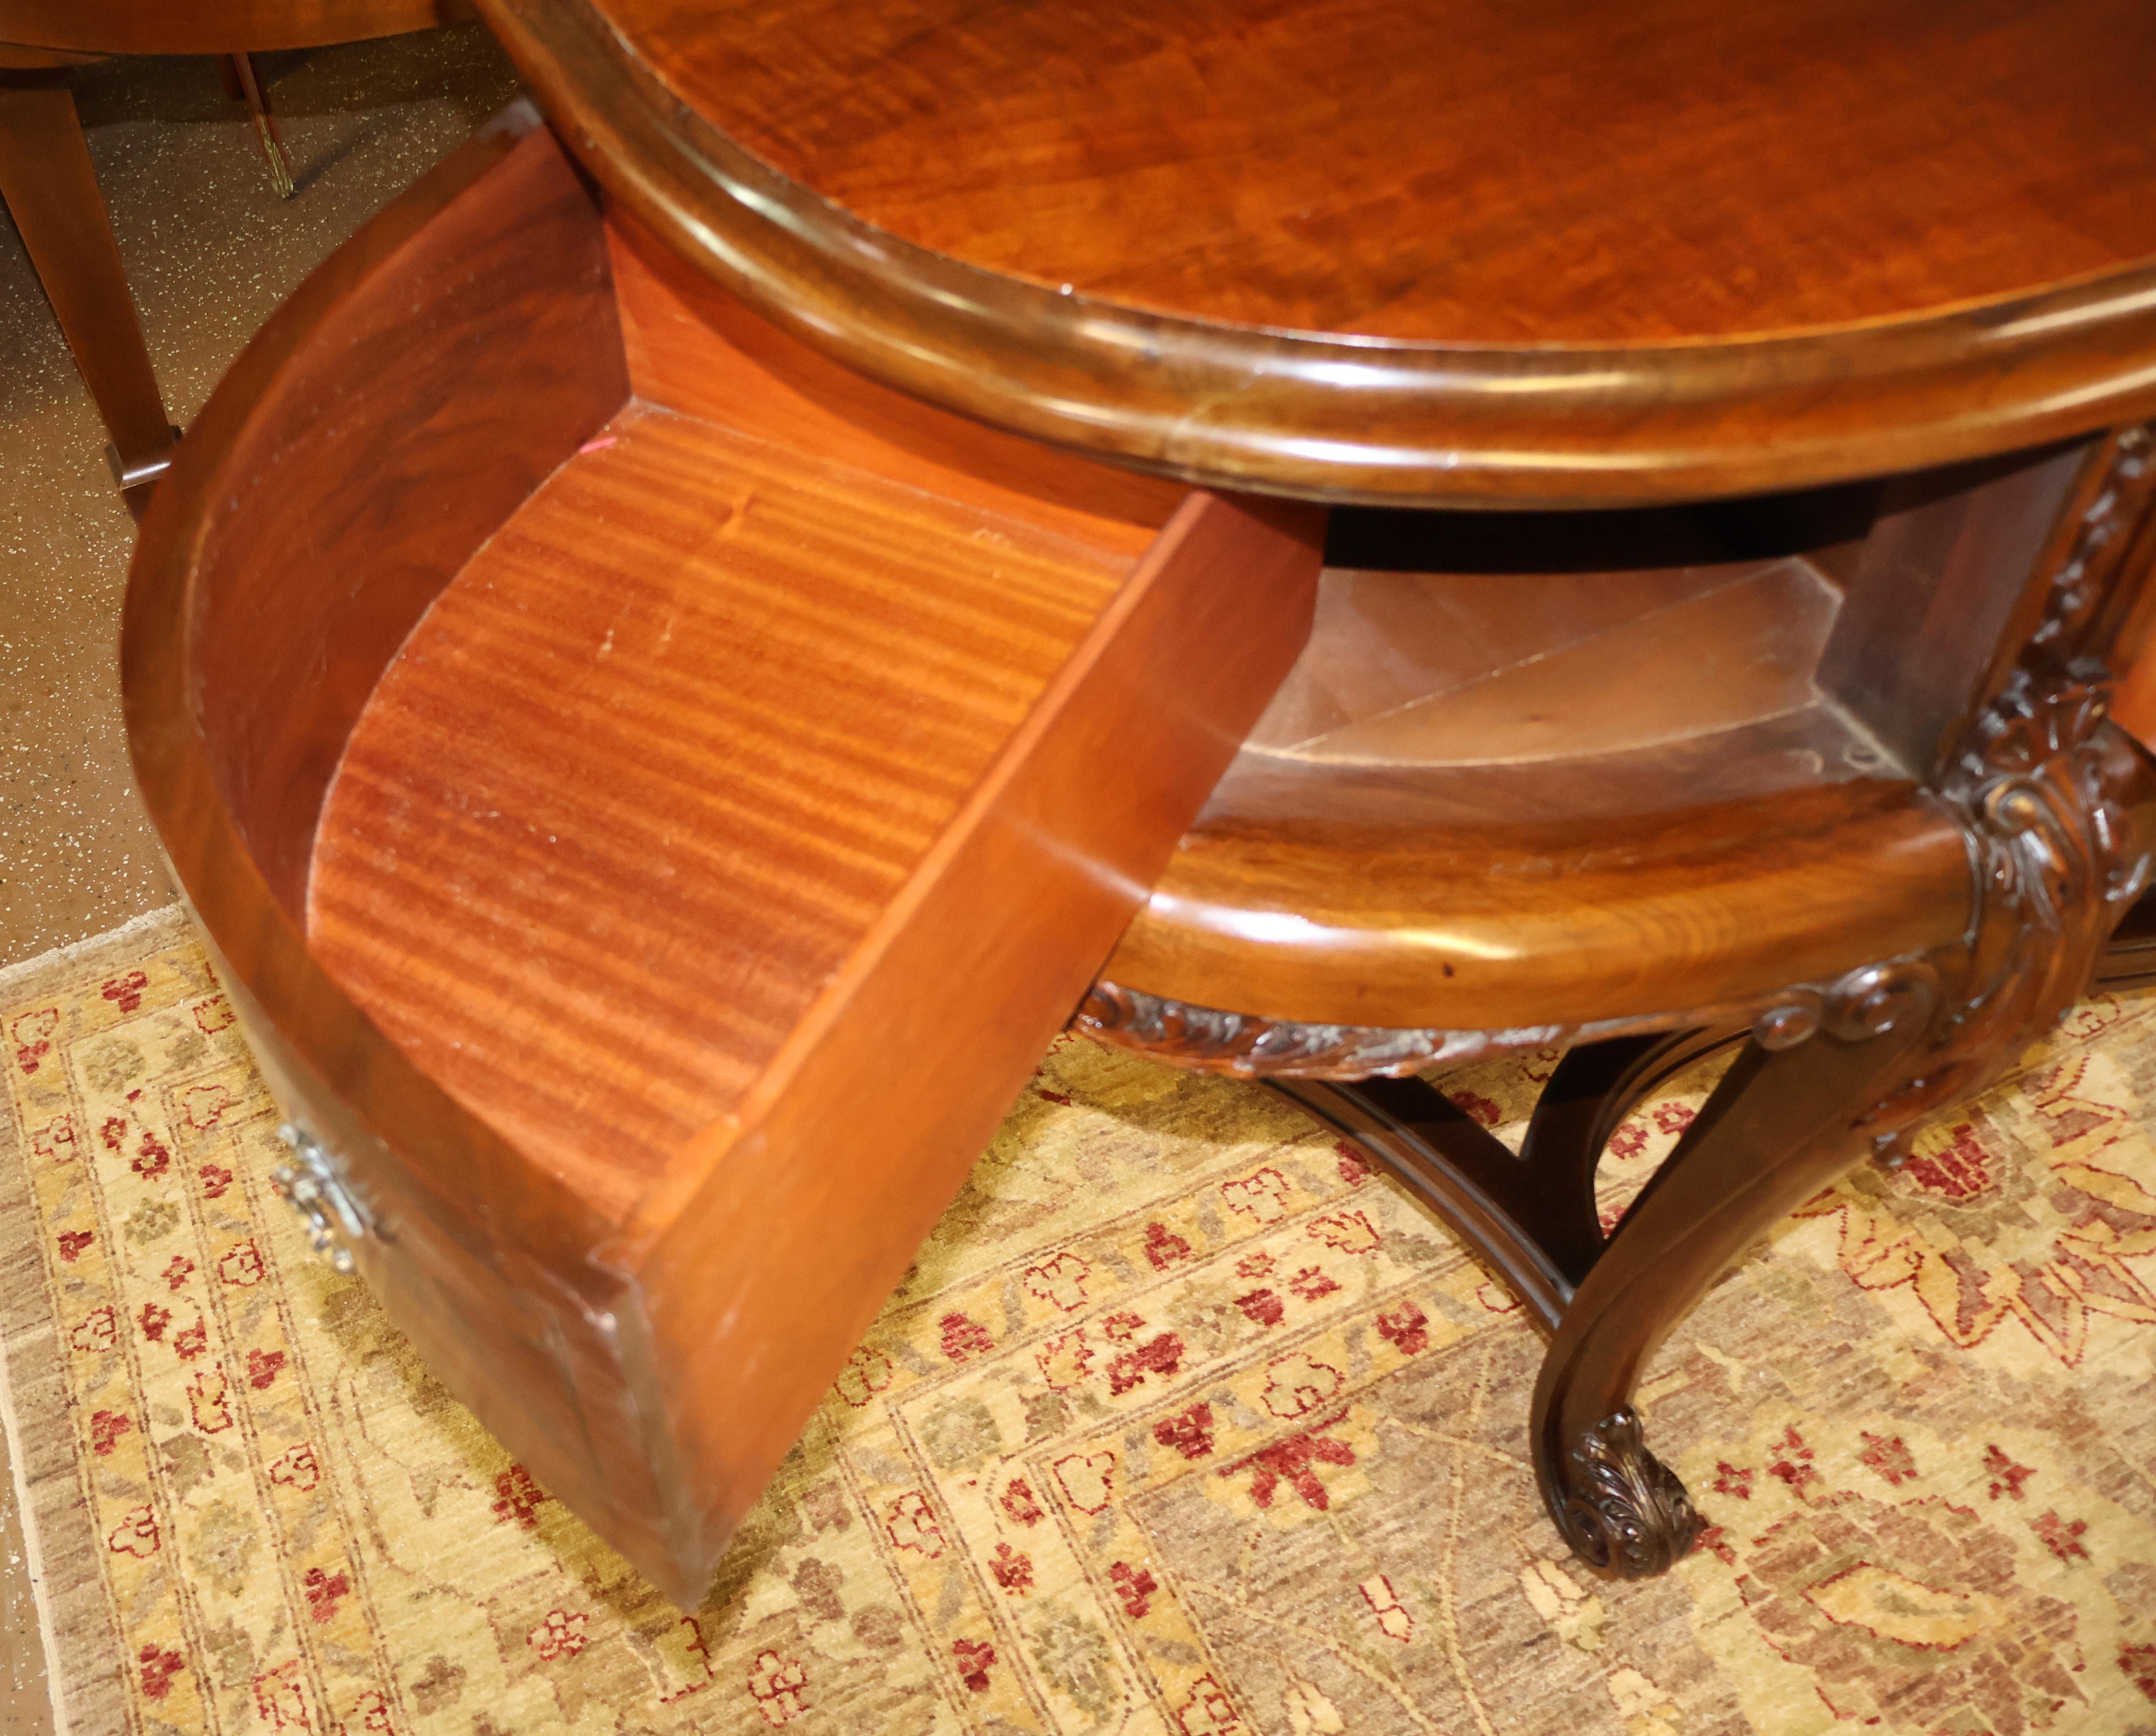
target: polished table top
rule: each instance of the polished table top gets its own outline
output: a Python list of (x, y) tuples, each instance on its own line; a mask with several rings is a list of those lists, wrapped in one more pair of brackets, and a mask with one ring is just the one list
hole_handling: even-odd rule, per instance
[(873, 376), (1010, 427), (1204, 480), (1347, 499), (1640, 501), (1807, 483), (2000, 450), (2127, 419), (2156, 399), (2156, 12), (2138, 0), (1995, 0), (1980, 6), (1818, 0), (1753, 8), (1697, 0), (1543, 5), (1096, 0), (485, 0), (485, 10), (588, 162), (675, 247), (762, 308)]
[(1943, 6), (1932, 0), (1732, 7), (1718, 0), (1420, 6), (1105, 0), (1003, 6), (937, 0), (600, 0), (598, 8), (682, 100), (770, 166), (895, 238), (1013, 278), (1190, 319), (1426, 342), (1635, 343), (1723, 337), (1904, 316), (2156, 259), (2156, 11), (2140, 3)]

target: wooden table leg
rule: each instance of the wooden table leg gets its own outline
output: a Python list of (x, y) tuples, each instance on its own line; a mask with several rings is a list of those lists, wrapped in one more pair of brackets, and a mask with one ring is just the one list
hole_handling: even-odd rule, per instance
[[(1537, 1381), (1530, 1428), (1538, 1482), (1553, 1521), (1589, 1567), (1614, 1578), (1642, 1578), (1662, 1573), (1691, 1549), (1702, 1523), (1681, 1483), (1645, 1450), (1630, 1398), (1641, 1367), (1699, 1298), (1768, 1227), (1839, 1176), (1863, 1150), (1867, 1113), (1912, 1080), (1938, 996), (1936, 977), (1924, 966), (1897, 978), (1866, 973), (1828, 1015), (1835, 1026), (1787, 1050), (1772, 1053), (1749, 1041), (1615, 1232), (1563, 1315)], [(1873, 1030), (1860, 1009), (1872, 994), (1889, 1012), (1885, 1029)]]
[(4, 198), (111, 439), (107, 457), (131, 508), (139, 513), (151, 485), (169, 465), (177, 434), (167, 415), (64, 72), (0, 72), (0, 198)]
[(1691, 1547), (1702, 1523), (1680, 1482), (1647, 1451), (1630, 1398), (1640, 1369), (1708, 1287), (1778, 1220), (1867, 1153), (1897, 1159), (1923, 1117), (1984, 1087), (2097, 983), (2156, 979), (2156, 895), (2143, 897), (2156, 840), (2156, 762), (2102, 717), (2098, 690), (2067, 673), (2046, 681), (2018, 682), (1989, 707), (1939, 791), (1970, 840), (1973, 915), (1965, 944), (1868, 965), (1830, 984), (1791, 987), (1752, 1023), (1753, 1035), (1664, 1163), (1606, 1240), (1592, 1218), (1594, 1168), (1615, 1127), (1657, 1083), (1735, 1035), (1715, 1025), (1576, 1046), (1551, 1079), (1517, 1157), (1418, 1079), (1270, 1081), (1400, 1175), (1509, 1284), (1551, 1340), (1532, 1405), (1530, 1431), (1538, 1482), (1553, 1521), (1590, 1568), (1614, 1579), (1662, 1574)]
[(252, 55), (242, 53), (222, 57), (219, 68), (228, 95), (247, 106), (266, 160), (274, 186), (281, 198), (290, 199), (296, 192), (290, 158), (268, 101), (259, 70)]

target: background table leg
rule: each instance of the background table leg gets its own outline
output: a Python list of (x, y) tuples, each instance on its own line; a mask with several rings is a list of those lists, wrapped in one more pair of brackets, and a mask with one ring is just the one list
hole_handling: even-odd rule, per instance
[(223, 57), (220, 67), (228, 94), (247, 106), (270, 169), (272, 182), (281, 198), (290, 199), (295, 190), (290, 158), (267, 100), (264, 86), (254, 56), (242, 53)]
[(107, 458), (131, 506), (139, 515), (151, 485), (169, 465), (177, 434), (168, 420), (64, 73), (0, 72), (0, 198), (4, 198), (111, 439)]

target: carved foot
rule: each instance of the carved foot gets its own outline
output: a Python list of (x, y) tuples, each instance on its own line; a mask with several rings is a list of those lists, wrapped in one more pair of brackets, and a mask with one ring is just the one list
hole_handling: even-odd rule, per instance
[(1579, 1558), (1599, 1576), (1620, 1580), (1659, 1577), (1691, 1551), (1702, 1528), (1702, 1522), (1682, 1483), (1645, 1448), (1637, 1414), (1627, 1405), (1584, 1432), (1569, 1453), (1562, 1489), (1548, 1492), (1560, 1529)]

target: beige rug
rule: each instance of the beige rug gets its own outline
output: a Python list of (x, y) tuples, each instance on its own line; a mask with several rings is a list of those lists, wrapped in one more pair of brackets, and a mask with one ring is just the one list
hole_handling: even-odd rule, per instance
[[(2156, 1733), (2156, 1166), (2142, 1107), (2156, 1097), (2156, 1001), (2095, 1000), (2005, 1089), (1931, 1130), (1901, 1178), (1866, 1172), (1814, 1205), (1715, 1294), (1661, 1358), (1644, 1394), (1651, 1432), (1715, 1522), (1706, 1549), (1662, 1583), (1602, 1588), (1563, 1555), (1533, 1495), (1522, 1432), (1538, 1344), (1516, 1309), (1404, 1196), (1260, 1091), (1060, 1043), (832, 1393), (692, 1618), (668, 1607), (523, 1472), (425, 1373), (357, 1285), (316, 1264), (268, 1185), (275, 1120), (203, 957), (168, 916), (0, 976), (0, 1362), (64, 1730), (256, 1733), (1091, 1732), (1720, 1736), (1720, 1733)], [(1522, 1120), (1548, 1056), (1452, 1076), (1455, 1098), (1501, 1130)], [(1643, 1175), (1697, 1101), (1673, 1093), (1620, 1135), (1612, 1185)]]

